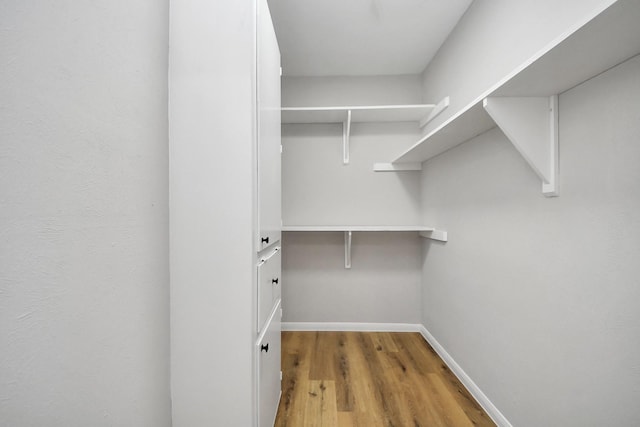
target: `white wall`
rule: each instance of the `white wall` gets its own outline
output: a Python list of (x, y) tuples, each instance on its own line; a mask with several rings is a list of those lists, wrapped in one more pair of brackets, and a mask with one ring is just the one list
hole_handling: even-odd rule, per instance
[(171, 422), (169, 393), (168, 272), (167, 40), (168, 4), (154, 1), (30, 2), (11, 0), (0, 3), (0, 100), (0, 377), (0, 424), (10, 426), (169, 426)]
[(255, 291), (254, 216), (255, 145), (253, 132), (255, 120), (255, 2), (205, 2), (197, 0), (183, 0), (171, 3), (170, 56), (170, 123), (171, 279), (171, 377), (174, 427), (223, 426), (251, 426), (254, 420), (252, 355), (255, 324), (253, 302)]
[(424, 324), (514, 426), (562, 425), (567, 426), (639, 425), (640, 411), (636, 403), (640, 397), (640, 350), (639, 280), (640, 238), (639, 146), (640, 124), (637, 100), (640, 95), (640, 56), (560, 95), (560, 198), (546, 199), (541, 195), (539, 180), (497, 128), (426, 163), (423, 181), (426, 220), (437, 219), (451, 234), (447, 245), (427, 243), (424, 264)]
[(348, 165), (343, 164), (343, 133), (341, 124), (283, 124), (282, 187), (283, 224), (288, 225), (412, 225), (421, 223), (420, 184), (420, 174), (415, 172), (383, 173), (373, 171), (373, 164), (393, 157), (395, 153), (402, 151), (420, 138), (418, 125), (409, 123), (352, 123), (350, 143), (350, 161)]
[[(617, 224), (612, 235), (621, 235), (628, 203), (635, 204), (638, 199), (626, 199), (611, 185), (598, 192), (587, 177), (597, 177), (596, 154), (592, 157), (577, 136), (566, 134), (572, 126), (581, 131), (590, 144), (607, 144), (597, 140), (596, 130), (623, 129), (635, 132), (620, 114), (634, 104), (616, 98), (586, 97), (592, 111), (565, 106), (570, 95), (561, 97), (560, 199), (543, 199), (539, 191), (540, 182), (497, 129), (427, 162), (422, 182), (425, 220), (441, 225), (451, 233), (446, 246), (432, 242), (425, 244), (423, 317), (425, 325), (469, 375), (515, 425), (578, 425), (619, 424), (637, 424), (637, 412), (615, 404), (602, 411), (598, 403), (611, 404), (611, 388), (619, 386), (628, 391), (638, 389), (638, 379), (622, 379), (619, 371), (611, 373), (619, 359), (633, 373), (636, 369), (625, 360), (637, 356), (637, 348), (619, 345), (637, 333), (638, 318), (623, 313), (624, 322), (615, 311), (619, 303), (599, 289), (604, 281), (609, 290), (612, 282), (621, 294), (634, 293), (629, 286), (633, 246), (595, 241), (585, 230)], [(609, 0), (520, 2), (476, 0), (423, 75), (424, 96), (427, 100), (451, 95), (451, 107), (425, 129), (431, 130), (504, 78), (510, 71), (567, 30), (613, 2)], [(567, 167), (577, 160), (582, 180), (576, 178), (581, 200), (571, 199)], [(608, 163), (605, 175), (617, 174), (612, 180), (627, 182), (631, 172)], [(589, 362), (597, 361), (590, 353), (613, 360), (610, 366), (588, 373)], [(607, 349), (588, 347), (587, 336), (595, 331), (600, 338), (591, 342), (610, 345)], [(578, 111), (574, 126), (566, 124), (571, 111)], [(620, 156), (633, 156), (633, 147), (627, 144)], [(615, 104), (603, 118), (599, 106)], [(605, 384), (602, 393), (596, 389), (601, 381)], [(574, 156), (567, 138), (573, 138)], [(620, 311), (629, 312), (623, 303)], [(601, 320), (590, 319), (592, 313)]]
[[(305, 124), (283, 125), (282, 141), (283, 221), (285, 225), (413, 225), (421, 223), (420, 174), (415, 172), (377, 173), (373, 171), (373, 164), (390, 158), (416, 141), (421, 133), (416, 123), (353, 123), (350, 144), (350, 164), (344, 165), (342, 159), (342, 124)], [(420, 319), (420, 239), (416, 233), (354, 233), (352, 269), (344, 269), (344, 237), (342, 233), (308, 233), (288, 232), (283, 236), (283, 305), (285, 322), (419, 323)], [(288, 77), (283, 79), (283, 106), (299, 106), (412, 104), (421, 102), (421, 76), (380, 76), (376, 77), (341, 77), (319, 78)]]
[(393, 75), (395, 76), (323, 77), (303, 77), (285, 76), (282, 80), (282, 107), (333, 106), (413, 104), (422, 103), (421, 75)]
[(344, 269), (344, 235), (340, 232), (286, 232), (283, 238), (283, 308), (285, 322), (328, 322), (371, 323), (404, 323), (417, 324), (421, 322), (421, 238), (415, 233), (396, 233), (362, 232), (352, 233), (352, 269)]
[[(342, 124), (283, 124), (282, 186), (283, 221), (285, 225), (388, 225), (417, 224), (420, 219), (421, 206), (419, 199), (420, 178), (418, 173), (374, 173), (373, 164), (389, 158), (408, 147), (419, 138), (419, 127), (414, 123), (352, 123), (350, 144), (350, 164), (343, 165)], [(411, 104), (420, 103), (421, 91), (420, 76), (347, 77), (283, 77), (282, 94), (282, 106), (321, 106)]]

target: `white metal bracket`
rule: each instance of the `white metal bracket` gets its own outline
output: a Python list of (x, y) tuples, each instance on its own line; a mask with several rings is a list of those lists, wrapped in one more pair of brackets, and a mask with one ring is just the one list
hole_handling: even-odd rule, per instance
[(350, 269), (351, 267), (351, 261), (352, 231), (345, 231), (344, 233), (345, 245), (345, 269)]
[(350, 145), (349, 147), (350, 139), (350, 133), (352, 112), (349, 108), (347, 111), (347, 116), (345, 122), (343, 122), (343, 164), (349, 164), (350, 160)]
[(419, 235), (426, 238), (443, 242), (447, 242), (448, 240), (448, 235), (446, 231), (440, 230), (433, 230), (431, 231), (425, 231), (419, 232)]
[(548, 97), (494, 97), (484, 98), (483, 107), (543, 182), (542, 191), (545, 196), (552, 197), (559, 195), (558, 180), (558, 156), (559, 152), (558, 137), (558, 95)]
[(419, 124), (422, 129), (425, 126), (446, 109), (450, 104), (450, 98), (447, 96), (440, 101), (433, 109), (428, 116), (422, 119)]

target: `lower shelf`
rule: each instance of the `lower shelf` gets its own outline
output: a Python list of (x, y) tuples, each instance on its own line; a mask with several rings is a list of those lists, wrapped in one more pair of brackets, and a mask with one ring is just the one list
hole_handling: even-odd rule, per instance
[(444, 242), (448, 241), (448, 236), (446, 231), (436, 229), (432, 227), (422, 226), (352, 226), (330, 225), (326, 226), (282, 226), (282, 232), (344, 232), (345, 248), (345, 269), (351, 268), (351, 258), (352, 232), (418, 232), (421, 237)]
[(329, 231), (367, 231), (371, 232), (394, 231), (398, 232), (407, 231), (414, 231), (421, 232), (434, 231), (433, 227), (409, 225), (410, 226), (398, 226), (392, 225), (388, 226), (380, 225), (369, 226), (347, 225), (315, 225), (307, 226), (292, 225), (288, 226), (283, 226), (282, 231), (326, 232)]

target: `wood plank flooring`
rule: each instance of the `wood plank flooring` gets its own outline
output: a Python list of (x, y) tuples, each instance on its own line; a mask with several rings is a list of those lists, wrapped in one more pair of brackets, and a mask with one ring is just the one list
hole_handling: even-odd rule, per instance
[(360, 426), (364, 427), (487, 426), (495, 425), (434, 351), (418, 333), (320, 332), (282, 332), (282, 346), (283, 392), (276, 420), (275, 427)]

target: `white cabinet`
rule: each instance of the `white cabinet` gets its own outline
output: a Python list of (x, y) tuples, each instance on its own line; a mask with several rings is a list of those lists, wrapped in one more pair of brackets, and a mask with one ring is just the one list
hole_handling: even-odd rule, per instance
[(259, 0), (258, 5), (258, 34), (257, 57), (258, 61), (257, 76), (258, 134), (258, 217), (259, 241), (257, 247), (261, 249), (273, 244), (280, 240), (281, 219), (281, 116), (280, 53), (276, 37), (267, 6), (266, 0)]
[(258, 336), (256, 353), (257, 391), (257, 422), (259, 427), (273, 426), (281, 393), (280, 366), (281, 321), (280, 288), (281, 284), (280, 243), (282, 223), (281, 218), (281, 145), (280, 52), (266, 0), (257, 0), (257, 80), (256, 84), (257, 118), (257, 231), (255, 248), (257, 252), (256, 311), (256, 329)]
[[(171, 352), (171, 396), (174, 427), (219, 426), (264, 427), (272, 424), (280, 393), (280, 318), (268, 321), (280, 299), (271, 294), (265, 304), (267, 326), (258, 329), (257, 267), (262, 257), (278, 245), (280, 230), (280, 56), (266, 0), (204, 2), (187, 0), (172, 2), (171, 17), (169, 90), (171, 101), (169, 107), (170, 194)], [(269, 346), (268, 352), (255, 348), (259, 341)], [(270, 238), (268, 247), (260, 243), (261, 237)]]
[(272, 312), (266, 327), (258, 340), (256, 347), (258, 366), (258, 424), (260, 427), (273, 426), (281, 393), (280, 363), (281, 359), (281, 315), (280, 302), (278, 301)]

